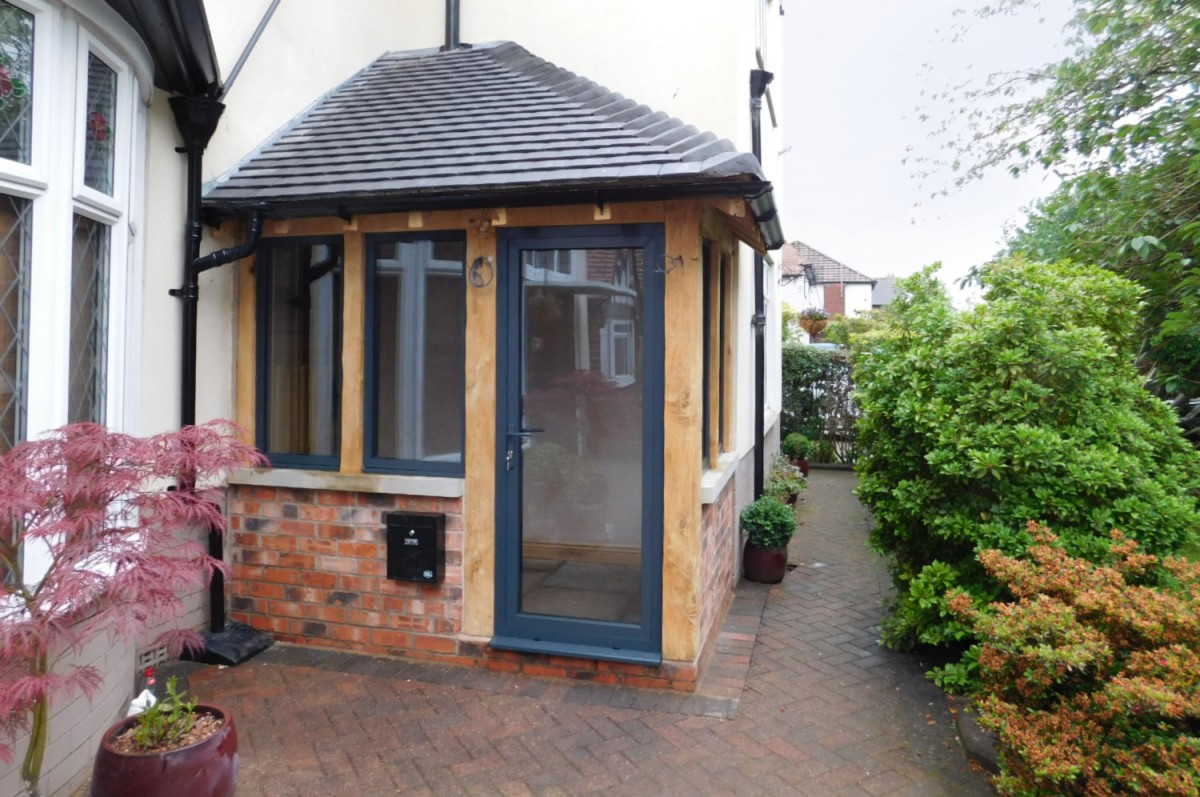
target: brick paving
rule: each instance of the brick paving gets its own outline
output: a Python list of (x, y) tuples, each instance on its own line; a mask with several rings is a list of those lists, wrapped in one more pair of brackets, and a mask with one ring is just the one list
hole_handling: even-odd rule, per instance
[(279, 646), (238, 668), (205, 668), (190, 675), (190, 686), (201, 698), (232, 708), (238, 722), (241, 768), (238, 793), (243, 797), (359, 795), (709, 795), (988, 795), (988, 785), (966, 767), (943, 696), (923, 678), (916, 662), (877, 647), (876, 636), (888, 580), (879, 560), (865, 548), (867, 514), (852, 497), (853, 473), (814, 470), (790, 558), (798, 566), (776, 587), (742, 584), (695, 695), (579, 683)]

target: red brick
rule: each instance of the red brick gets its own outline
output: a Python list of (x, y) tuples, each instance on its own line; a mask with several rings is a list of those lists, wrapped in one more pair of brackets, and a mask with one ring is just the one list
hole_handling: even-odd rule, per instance
[(320, 538), (304, 538), (297, 541), (297, 549), (302, 552), (318, 554), (336, 554), (338, 544), (335, 540)]
[(282, 520), (276, 525), (280, 534), (295, 536), (315, 536), (317, 527), (314, 524), (297, 520)]
[(388, 648), (405, 649), (412, 647), (412, 637), (410, 634), (382, 629), (374, 629), (371, 633), (371, 639), (372, 643)]
[(456, 640), (448, 638), (420, 635), (413, 637), (415, 650), (443, 653), (453, 653), (457, 651), (457, 645)]
[(343, 491), (318, 491), (315, 496), (315, 499), (318, 504), (333, 506), (349, 506), (355, 504), (355, 494)]
[(266, 580), (280, 584), (293, 584), (298, 583), (299, 571), (281, 568), (271, 568), (265, 571), (262, 577)]
[(299, 508), (299, 517), (304, 520), (311, 521), (322, 521), (320, 522), (334, 521), (338, 519), (338, 510), (336, 507), (315, 505), (304, 505)]
[(334, 574), (316, 571), (308, 571), (300, 573), (299, 582), (307, 586), (318, 587), (331, 589), (337, 586), (337, 578)]
[(261, 536), (261, 544), (264, 549), (278, 551), (295, 551), (297, 543), (295, 538), (291, 536), (286, 536), (273, 533), (263, 533)]
[(322, 524), (317, 527), (317, 536), (328, 539), (339, 540), (347, 540), (354, 539), (355, 535), (355, 527), (346, 525), (338, 525)]
[(559, 667), (555, 667), (534, 663), (526, 663), (521, 671), (528, 675), (538, 677), (563, 678), (567, 677), (568, 672), (565, 668)]

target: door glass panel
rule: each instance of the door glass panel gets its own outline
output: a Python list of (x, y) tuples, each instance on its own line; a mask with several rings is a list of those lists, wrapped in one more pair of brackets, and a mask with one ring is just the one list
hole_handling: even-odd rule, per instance
[(642, 621), (643, 387), (643, 252), (635, 248), (522, 251), (522, 422), (527, 433), (521, 445), (522, 513), (521, 611), (528, 613), (635, 624)]

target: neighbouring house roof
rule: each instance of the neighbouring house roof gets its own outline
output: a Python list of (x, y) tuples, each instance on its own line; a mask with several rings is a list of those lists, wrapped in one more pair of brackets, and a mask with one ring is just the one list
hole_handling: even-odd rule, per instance
[(806, 271), (810, 272), (810, 280), (816, 284), (832, 284), (836, 283), (847, 284), (875, 284), (875, 280), (798, 241), (785, 244), (781, 253), (782, 268), (785, 276)]
[(443, 52), (432, 50), (385, 54), (304, 112), (241, 163), (207, 187), (205, 206), (226, 211), (265, 207), (271, 214), (300, 215), (510, 204), (557, 204), (693, 196), (744, 197), (767, 249), (783, 245), (771, 186), (755, 156), (738, 151), (733, 145), (549, 63), (508, 41)]
[(882, 307), (891, 304), (895, 297), (897, 278), (889, 276), (876, 280), (875, 284), (872, 290), (872, 307)]

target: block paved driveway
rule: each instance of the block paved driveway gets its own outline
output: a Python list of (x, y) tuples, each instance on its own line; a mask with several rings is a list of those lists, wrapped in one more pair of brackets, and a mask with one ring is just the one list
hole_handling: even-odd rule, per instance
[(790, 558), (797, 566), (778, 587), (743, 584), (697, 695), (688, 696), (278, 647), (237, 668), (204, 668), (189, 677), (194, 694), (233, 709), (240, 733), (240, 797), (319, 795), (624, 795), (990, 795), (984, 779), (967, 769), (943, 696), (922, 677), (920, 665), (875, 644), (888, 578), (878, 559), (865, 548), (867, 515), (852, 496), (853, 474), (814, 470)]

